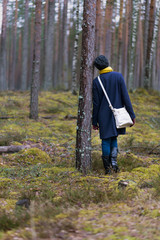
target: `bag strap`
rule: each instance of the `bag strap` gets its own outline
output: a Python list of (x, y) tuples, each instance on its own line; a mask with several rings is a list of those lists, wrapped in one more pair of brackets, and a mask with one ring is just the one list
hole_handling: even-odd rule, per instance
[(106, 98), (109, 104), (110, 109), (113, 111), (114, 111), (114, 109), (107, 94), (105, 89), (99, 76), (98, 75), (98, 80), (100, 84)]

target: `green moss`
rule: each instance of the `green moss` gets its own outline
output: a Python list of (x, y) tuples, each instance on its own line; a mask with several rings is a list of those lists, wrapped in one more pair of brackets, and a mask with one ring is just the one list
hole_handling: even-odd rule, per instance
[(8, 161), (13, 162), (13, 164), (26, 165), (36, 164), (41, 163), (51, 163), (51, 159), (47, 153), (37, 148), (32, 148), (28, 149), (25, 149), (20, 151), (20, 152), (13, 154), (5, 156), (5, 159), (10, 160)]

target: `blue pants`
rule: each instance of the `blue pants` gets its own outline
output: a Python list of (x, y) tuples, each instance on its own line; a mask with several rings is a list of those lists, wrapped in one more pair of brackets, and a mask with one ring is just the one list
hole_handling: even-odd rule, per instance
[(109, 137), (111, 138), (103, 139), (102, 140), (102, 155), (105, 156), (109, 156), (111, 152), (111, 149), (114, 147), (118, 148), (117, 139), (117, 137)]

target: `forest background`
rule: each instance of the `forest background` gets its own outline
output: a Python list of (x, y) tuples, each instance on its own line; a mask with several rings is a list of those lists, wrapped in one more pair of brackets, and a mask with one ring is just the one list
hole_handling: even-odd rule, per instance
[[(132, 90), (139, 87), (151, 88), (160, 90), (160, 72), (159, 68), (160, 56), (160, 4), (159, 0), (136, 0), (132, 1), (128, 0), (119, 0), (115, 1), (111, 0), (105, 1), (97, 0), (96, 13), (96, 33), (95, 56), (102, 54), (106, 55), (115, 71), (120, 71), (124, 76), (128, 89)], [(83, 1), (79, 0), (50, 1), (42, 1), (41, 44), (40, 77), (40, 89), (48, 90), (55, 89), (72, 90), (73, 93), (77, 91), (79, 84), (82, 29), (83, 9)], [(13, 0), (6, 0), (0, 2), (1, 16), (3, 8), (3, 16), (1, 36), (1, 65), (0, 90), (25, 90), (30, 89), (32, 77), (32, 69), (33, 55), (35, 7), (34, 1)]]

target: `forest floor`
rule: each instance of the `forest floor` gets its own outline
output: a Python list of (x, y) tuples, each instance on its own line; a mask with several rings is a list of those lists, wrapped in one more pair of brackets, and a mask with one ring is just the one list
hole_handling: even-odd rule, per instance
[(19, 145), (28, 145), (32, 147), (15, 153), (3, 153), (0, 157), (0, 239), (7, 240), (34, 239), (95, 240), (138, 240), (145, 239), (160, 240), (160, 123), (160, 95), (156, 92), (140, 89), (130, 94), (136, 116), (136, 125), (128, 129), (126, 135), (118, 137), (119, 149), (118, 161), (121, 172), (116, 174), (105, 175), (101, 159), (101, 144), (97, 130), (92, 132), (92, 151), (93, 169), (86, 177), (75, 169), (75, 146), (77, 105), (77, 96), (72, 96), (70, 92), (41, 92), (39, 98), (39, 118), (37, 122), (28, 118), (29, 112), (29, 92), (0, 92), (0, 146)]

